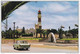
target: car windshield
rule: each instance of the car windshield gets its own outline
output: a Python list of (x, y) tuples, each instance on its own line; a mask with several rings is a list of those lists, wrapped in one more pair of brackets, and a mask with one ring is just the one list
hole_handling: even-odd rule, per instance
[(27, 41), (18, 41), (18, 43), (27, 43)]

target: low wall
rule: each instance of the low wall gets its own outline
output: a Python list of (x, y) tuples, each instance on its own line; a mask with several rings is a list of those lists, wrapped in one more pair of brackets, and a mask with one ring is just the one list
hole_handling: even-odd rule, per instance
[[(14, 41), (13, 39), (9, 40), (4, 39), (6, 40), (1, 40), (1, 42), (2, 44), (13, 43)], [(35, 43), (33, 42), (39, 42), (39, 40), (24, 40), (30, 43), (31, 42)], [(19, 40), (15, 40), (15, 43), (17, 41)]]
[[(78, 40), (56, 40), (57, 43), (78, 43)], [(30, 43), (41, 42), (46, 42), (43, 40), (47, 40), (47, 38), (45, 38), (41, 40), (24, 40)], [(9, 43), (13, 43), (14, 41), (13, 39), (2, 39), (1, 42), (3, 44)], [(19, 40), (15, 40), (15, 43), (17, 41)]]
[(56, 40), (57, 43), (78, 43), (78, 40)]

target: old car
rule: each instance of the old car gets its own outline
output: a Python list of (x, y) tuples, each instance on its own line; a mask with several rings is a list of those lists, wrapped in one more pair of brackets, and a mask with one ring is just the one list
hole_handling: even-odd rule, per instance
[(24, 49), (28, 50), (30, 48), (30, 44), (26, 41), (15, 41), (17, 42), (13, 44), (14, 49)]

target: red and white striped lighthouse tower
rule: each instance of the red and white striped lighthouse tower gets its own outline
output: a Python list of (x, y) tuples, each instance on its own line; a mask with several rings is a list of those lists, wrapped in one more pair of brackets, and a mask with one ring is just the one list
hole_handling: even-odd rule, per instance
[[(37, 31), (37, 29), (42, 29), (41, 20), (41, 11), (39, 9), (38, 14), (38, 24), (35, 24), (35, 33), (34, 36), (38, 37), (37, 36), (37, 34), (40, 34), (38, 33), (36, 33)], [(41, 33), (40, 36), (41, 38)]]
[(41, 23), (41, 11), (39, 9), (38, 14), (38, 19), (39, 29), (41, 29), (42, 28)]

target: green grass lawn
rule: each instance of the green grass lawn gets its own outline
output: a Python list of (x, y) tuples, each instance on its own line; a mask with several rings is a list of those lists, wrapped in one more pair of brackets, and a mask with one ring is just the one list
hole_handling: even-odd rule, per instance
[[(42, 38), (17, 38), (14, 40), (42, 40)], [(9, 39), (5, 39), (6, 40), (11, 40)], [(3, 40), (4, 40), (4, 39), (3, 39)]]
[(78, 40), (78, 38), (65, 38), (63, 39), (59, 39), (62, 40)]
[(41, 40), (43, 38), (18, 38), (15, 40)]
[[(14, 40), (42, 40), (44, 38), (17, 38)], [(65, 38), (63, 39), (59, 39), (62, 40), (78, 40), (78, 38)], [(9, 39), (5, 39), (6, 40), (11, 40)], [(4, 40), (4, 39), (3, 39), (3, 40)]]

